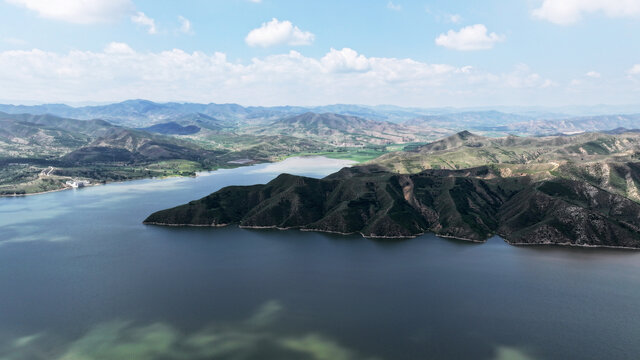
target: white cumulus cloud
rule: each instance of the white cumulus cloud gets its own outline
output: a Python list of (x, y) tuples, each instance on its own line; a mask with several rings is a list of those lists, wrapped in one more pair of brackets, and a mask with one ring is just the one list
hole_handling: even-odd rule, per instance
[(590, 71), (586, 73), (585, 76), (593, 78), (600, 78), (601, 76), (602, 75), (598, 72), (594, 71)]
[(628, 70), (628, 74), (631, 75), (640, 75), (640, 64), (635, 64)]
[(322, 63), (329, 72), (367, 71), (370, 67), (370, 62), (364, 55), (358, 54), (355, 50), (348, 48), (344, 48), (341, 50), (331, 49), (321, 60)]
[(640, 17), (640, 0), (544, 0), (539, 8), (533, 10), (532, 15), (537, 18), (561, 25), (567, 25), (572, 24), (578, 21), (586, 14), (601, 12), (610, 17)]
[(261, 27), (251, 30), (245, 38), (246, 43), (250, 46), (268, 47), (278, 45), (284, 45), (284, 44), (293, 46), (302, 45), (309, 45), (314, 41), (315, 35), (312, 33), (307, 31), (303, 31), (289, 21), (280, 21), (274, 17), (271, 21), (262, 24)]
[(435, 44), (451, 49), (465, 51), (490, 49), (498, 42), (504, 41), (505, 37), (503, 35), (499, 35), (493, 32), (489, 34), (485, 25), (481, 24), (478, 24), (464, 27), (458, 31), (450, 30), (445, 34), (440, 34), (435, 40)]
[(12, 102), (58, 102), (117, 101), (134, 98), (145, 98), (156, 101), (232, 102), (250, 105), (312, 105), (333, 103), (392, 104), (416, 106), (474, 105), (530, 101), (536, 93), (556, 100), (554, 82), (523, 65), (508, 73), (491, 73), (468, 66), (459, 67), (447, 64), (434, 64), (407, 58), (368, 57), (352, 49), (331, 50), (319, 57), (308, 57), (296, 51), (254, 58), (247, 62), (229, 60), (224, 53), (188, 52), (178, 49), (155, 52), (141, 52), (123, 42), (111, 42), (101, 52), (74, 50), (64, 53), (39, 50), (22, 50), (0, 51), (0, 80), (5, 86), (0, 87), (0, 98)]
[(149, 17), (145, 14), (142, 12), (138, 11), (137, 13), (131, 16), (131, 21), (139, 25), (146, 27), (149, 34), (156, 34), (157, 32), (156, 23), (155, 25), (155, 20)]
[(135, 8), (130, 0), (5, 0), (7, 3), (24, 7), (35, 12), (41, 17), (46, 18), (80, 24), (87, 24), (113, 21), (131, 12)]

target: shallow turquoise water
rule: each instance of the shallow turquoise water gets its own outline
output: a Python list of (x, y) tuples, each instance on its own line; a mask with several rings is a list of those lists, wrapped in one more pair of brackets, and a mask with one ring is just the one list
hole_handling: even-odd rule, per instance
[(319, 177), (339, 169), (344, 163), (314, 159), (292, 160), (284, 163), (217, 171), (201, 177), (138, 181), (21, 198), (0, 199), (0, 359), (97, 359), (120, 358), (145, 359), (365, 359), (540, 359), (637, 359), (640, 352), (640, 252), (550, 247), (511, 247), (496, 237), (482, 245), (442, 239), (429, 235), (406, 241), (374, 241), (355, 236), (342, 236), (294, 231), (259, 231), (234, 228), (168, 228), (141, 225), (141, 221), (151, 212), (199, 198), (227, 185), (264, 183), (282, 171)]

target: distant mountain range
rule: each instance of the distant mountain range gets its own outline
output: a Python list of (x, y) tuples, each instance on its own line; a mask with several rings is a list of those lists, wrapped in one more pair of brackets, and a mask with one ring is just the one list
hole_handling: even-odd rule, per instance
[(130, 126), (147, 126), (159, 123), (171, 121), (179, 122), (188, 120), (193, 121), (201, 120), (204, 124), (212, 119), (197, 119), (204, 115), (232, 125), (240, 123), (254, 123), (262, 121), (271, 121), (276, 119), (308, 112), (325, 113), (329, 112), (345, 115), (358, 116), (370, 119), (397, 122), (412, 118), (430, 112), (423, 110), (398, 108), (394, 107), (372, 107), (353, 105), (334, 105), (314, 107), (285, 106), (265, 107), (245, 107), (235, 104), (162, 103), (158, 103), (146, 100), (128, 100), (123, 102), (106, 105), (95, 106), (73, 107), (62, 104), (51, 104), (27, 106), (23, 105), (0, 105), (0, 111), (13, 114), (27, 113), (32, 114), (51, 114), (67, 118), (82, 119), (103, 119), (119, 124)]
[(473, 129), (482, 130), (486, 128), (490, 130), (494, 127), (510, 124), (536, 120), (538, 117), (532, 116), (528, 116), (502, 112), (493, 110), (486, 111), (458, 112), (446, 114), (420, 116), (404, 122), (404, 124), (411, 125), (431, 125), (451, 127), (451, 124), (455, 124), (455, 126), (467, 129)]
[[(182, 126), (192, 125), (213, 130), (251, 126), (262, 126), (279, 120), (309, 113), (351, 116), (374, 121), (396, 123), (406, 126), (428, 130), (435, 129), (448, 129), (450, 133), (466, 129), (478, 132), (498, 135), (510, 133), (525, 135), (543, 135), (580, 132), (585, 131), (604, 131), (622, 127), (629, 129), (640, 128), (640, 107), (629, 106), (625, 107), (599, 106), (583, 108), (585, 116), (576, 116), (575, 112), (580, 109), (568, 107), (552, 109), (532, 108), (515, 108), (503, 107), (501, 111), (493, 109), (469, 109), (439, 108), (433, 109), (405, 108), (387, 105), (379, 106), (370, 106), (342, 104), (312, 107), (295, 106), (247, 107), (236, 104), (158, 103), (146, 100), (128, 100), (118, 103), (96, 106), (73, 107), (62, 104), (51, 104), (27, 106), (23, 105), (0, 105), (0, 111), (11, 114), (51, 115), (82, 120), (102, 119), (119, 125), (136, 128), (144, 128), (159, 124), (176, 123)], [(613, 110), (626, 111), (605, 113)]]
[(432, 140), (451, 133), (446, 129), (440, 129), (429, 126), (413, 126), (363, 118), (362, 117), (328, 113), (319, 114), (311, 112), (280, 119), (268, 124), (257, 126), (253, 129), (247, 129), (250, 133), (259, 134), (273, 134), (288, 135), (296, 137), (311, 139), (335, 146), (349, 147), (369, 145), (383, 145)]
[(506, 130), (512, 132), (541, 135), (566, 134), (594, 131), (607, 131), (621, 128), (628, 129), (636, 129), (640, 128), (640, 114), (618, 115), (605, 115), (581, 117), (575, 117), (566, 119), (544, 120), (530, 120), (507, 125), (499, 128), (502, 131)]

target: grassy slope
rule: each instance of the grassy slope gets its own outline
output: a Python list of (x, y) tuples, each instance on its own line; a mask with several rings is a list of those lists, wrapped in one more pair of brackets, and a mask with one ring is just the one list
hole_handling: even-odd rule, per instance
[(629, 198), (635, 201), (640, 201), (638, 190), (640, 183), (635, 167), (629, 164), (638, 161), (640, 150), (640, 135), (636, 133), (625, 133), (617, 135), (590, 133), (572, 136), (532, 138), (522, 137), (512, 137), (495, 139), (467, 134), (462, 138), (458, 136), (452, 136), (436, 142), (416, 148), (412, 151), (389, 153), (369, 162), (380, 165), (395, 173), (418, 173), (427, 169), (462, 169), (486, 165), (491, 166), (501, 177), (522, 176), (528, 175), (538, 179), (557, 177), (583, 181)]

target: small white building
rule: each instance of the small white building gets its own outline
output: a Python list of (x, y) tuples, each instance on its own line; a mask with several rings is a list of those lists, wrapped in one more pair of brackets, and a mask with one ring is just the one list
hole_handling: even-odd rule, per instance
[(85, 180), (68, 180), (70, 181), (66, 181), (66, 185), (71, 187), (74, 188), (81, 188), (86, 186), (90, 184), (90, 182)]

